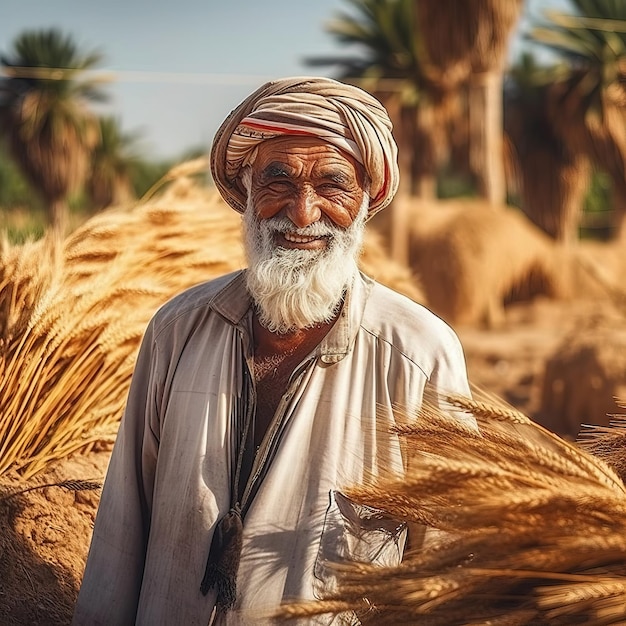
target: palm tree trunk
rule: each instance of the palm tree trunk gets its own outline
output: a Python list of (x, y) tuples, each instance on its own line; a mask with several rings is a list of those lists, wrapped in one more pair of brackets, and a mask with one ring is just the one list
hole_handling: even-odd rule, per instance
[(578, 155), (572, 168), (568, 170), (571, 178), (563, 187), (562, 208), (557, 220), (555, 232), (555, 238), (566, 246), (571, 247), (577, 244), (585, 194), (588, 188), (591, 174), (591, 166), (586, 156)]
[(414, 155), (412, 194), (423, 200), (434, 200), (437, 196), (437, 172), (439, 165), (436, 152), (433, 145), (435, 118), (433, 105), (424, 99), (416, 110), (414, 108), (414, 149), (420, 152)]
[(69, 222), (69, 209), (65, 199), (55, 199), (49, 201), (47, 205), (47, 215), (50, 228), (56, 233), (62, 237), (66, 234)]
[(480, 195), (493, 205), (502, 205), (506, 203), (506, 185), (503, 158), (502, 116), (503, 106), (503, 76), (500, 70), (491, 70), (484, 73), (472, 75), (469, 92), (470, 138), (470, 165), (476, 177)]
[(580, 153), (574, 154), (563, 147), (557, 154), (554, 150), (530, 152), (526, 157), (526, 162), (522, 164), (523, 176), (523, 209), (529, 219), (555, 240), (570, 247), (577, 239), (584, 197), (588, 186), (590, 174), (590, 163), (585, 154)]
[(409, 240), (407, 220), (407, 205), (411, 194), (412, 178), (412, 144), (406, 140), (405, 117), (400, 99), (400, 95), (395, 93), (386, 102), (386, 107), (393, 125), (395, 138), (398, 145), (398, 161), (400, 177), (398, 190), (389, 208), (390, 214), (389, 245), (391, 257), (396, 261), (403, 264), (408, 264), (408, 256)]
[(437, 178), (436, 174), (438, 167), (437, 156), (433, 145), (434, 137), (433, 130), (435, 122), (433, 105), (424, 99), (419, 106), (403, 106), (396, 100), (392, 119), (399, 119), (396, 135), (399, 153), (398, 158), (401, 178), (399, 188), (391, 207), (390, 249), (392, 258), (402, 264), (409, 264), (410, 226), (408, 220), (409, 206), (413, 198), (418, 197), (423, 200), (434, 200), (437, 195)]

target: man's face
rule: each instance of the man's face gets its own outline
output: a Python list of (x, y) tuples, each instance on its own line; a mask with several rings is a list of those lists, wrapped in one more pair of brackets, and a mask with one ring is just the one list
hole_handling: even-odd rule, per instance
[(248, 288), (257, 306), (261, 323), (272, 331), (283, 333), (332, 320), (340, 307), (345, 290), (358, 270), (357, 261), (369, 204), (369, 195), (364, 189), (364, 175), (360, 166), (331, 145), (316, 139), (286, 137), (262, 143), (245, 183), (249, 191), (248, 206), (244, 215), (244, 239), (249, 266), (246, 279)]
[[(343, 153), (336, 147), (320, 139), (309, 137), (282, 136), (260, 143), (252, 169), (250, 200), (260, 220), (278, 217), (287, 217), (298, 230), (320, 221), (345, 229), (350, 226), (359, 212), (364, 198), (364, 175), (362, 166), (351, 157)], [(286, 232), (275, 234), (275, 244), (283, 248), (317, 250), (327, 247), (327, 237), (305, 237)]]

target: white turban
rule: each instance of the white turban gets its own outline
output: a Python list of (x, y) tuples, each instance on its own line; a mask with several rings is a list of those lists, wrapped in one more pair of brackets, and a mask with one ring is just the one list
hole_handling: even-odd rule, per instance
[(392, 135), (392, 125), (388, 115), (381, 103), (368, 93), (357, 87), (326, 78), (295, 77), (266, 83), (233, 110), (216, 133), (211, 152), (211, 170), (215, 184), (227, 203), (242, 214), (245, 210), (247, 194), (240, 177), (242, 167), (252, 162), (256, 153), (256, 147), (264, 140), (283, 135), (318, 137), (334, 145), (363, 165), (370, 182), (370, 202), (368, 218), (389, 204), (397, 191), (399, 176), (397, 161), (397, 146)]

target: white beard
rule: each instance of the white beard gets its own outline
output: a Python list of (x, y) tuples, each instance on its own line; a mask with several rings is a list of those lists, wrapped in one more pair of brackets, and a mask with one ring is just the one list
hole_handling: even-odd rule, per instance
[[(249, 199), (243, 222), (244, 244), (249, 267), (246, 273), (246, 285), (257, 307), (260, 323), (270, 331), (282, 334), (331, 321), (338, 314), (346, 290), (358, 272), (358, 259), (363, 239), (364, 226), (369, 205), (369, 197), (366, 193), (362, 205), (352, 224), (346, 230), (324, 220), (299, 229), (286, 217), (276, 217), (259, 220)], [(287, 231), (302, 236), (327, 236), (327, 246), (321, 250), (290, 249), (276, 246), (274, 242), (274, 233)]]

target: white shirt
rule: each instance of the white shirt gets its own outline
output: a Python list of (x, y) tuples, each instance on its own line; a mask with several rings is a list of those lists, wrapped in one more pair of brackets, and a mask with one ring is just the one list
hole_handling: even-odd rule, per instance
[[(463, 352), (455, 332), (429, 310), (360, 274), (350, 289), (338, 320), (314, 352), (296, 369), (255, 461), (265, 472), (244, 519), (244, 545), (239, 569), (237, 609), (220, 618), (223, 624), (254, 624), (283, 601), (317, 598), (334, 584), (324, 563), (333, 557), (364, 558), (380, 564), (396, 564), (402, 557), (404, 529), (391, 522), (367, 522), (372, 513), (341, 496), (342, 489), (383, 468), (401, 472), (404, 466), (401, 442), (387, 428), (395, 423), (392, 406), (404, 407), (411, 413), (418, 409), (427, 384), (440, 391), (470, 395)], [(251, 357), (250, 301), (241, 271), (187, 290), (162, 307), (149, 324), (141, 346), (126, 407), (104, 485), (85, 573), (74, 617), (74, 625), (208, 625), (214, 609), (215, 593), (204, 595), (199, 590), (215, 525), (229, 511), (231, 482), (240, 425), (237, 418), (247, 360)], [(270, 450), (270, 463), (258, 462)], [(330, 623), (327, 615), (318, 623)]]

